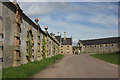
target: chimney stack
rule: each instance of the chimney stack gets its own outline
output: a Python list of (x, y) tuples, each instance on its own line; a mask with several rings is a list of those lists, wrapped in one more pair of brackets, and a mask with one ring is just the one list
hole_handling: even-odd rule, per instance
[(66, 32), (64, 32), (64, 40), (66, 40)]

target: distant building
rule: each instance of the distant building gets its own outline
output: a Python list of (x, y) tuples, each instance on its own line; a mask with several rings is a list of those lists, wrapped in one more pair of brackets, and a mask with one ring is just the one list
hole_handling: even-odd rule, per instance
[(118, 42), (120, 38), (120, 37), (112, 37), (110, 38), (104, 38), (98, 39), (84, 40), (79, 40), (76, 46), (76, 49), (80, 49), (82, 53), (83, 52), (87, 52), (85, 53), (94, 52), (116, 52), (120, 51), (120, 48), (119, 50), (120, 43)]
[(60, 50), (61, 54), (72, 54), (73, 51), (72, 46), (72, 37), (68, 38), (66, 38), (66, 32), (64, 32), (64, 38), (61, 38), (61, 34), (60, 36), (56, 36), (56, 38), (60, 43), (60, 48), (61, 46)]
[(61, 35), (57, 35), (59, 36), (55, 36), (58, 41), (60, 45), (59, 48), (59, 53), (61, 53), (61, 44), (62, 46), (61, 42), (62, 44)]

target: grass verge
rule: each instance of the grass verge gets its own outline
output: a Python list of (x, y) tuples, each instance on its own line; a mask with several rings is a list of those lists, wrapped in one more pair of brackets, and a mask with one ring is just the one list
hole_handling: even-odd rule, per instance
[(109, 62), (113, 64), (115, 64), (120, 65), (120, 58), (119, 60), (120, 56), (120, 53), (100, 53), (98, 54), (90, 54), (90, 56), (92, 56), (101, 60)]
[(49, 66), (51, 64), (55, 63), (55, 61), (63, 57), (63, 55), (59, 54), (54, 56), (53, 57), (44, 59), (40, 61), (30, 62), (28, 64), (24, 64), (20, 66), (16, 67), (12, 67), (6, 68), (1, 71), (3, 71), (2, 75), (2, 79), (5, 80), (7, 80), (9, 78), (14, 78), (14, 80), (21, 78), (26, 78), (35, 74)]

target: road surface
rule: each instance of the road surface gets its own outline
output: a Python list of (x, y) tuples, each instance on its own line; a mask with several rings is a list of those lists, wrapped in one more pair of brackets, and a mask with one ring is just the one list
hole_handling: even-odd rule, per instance
[(82, 54), (80, 55), (65, 55), (61, 60), (54, 64), (49, 66), (49, 67), (44, 70), (43, 70), (40, 72), (32, 76), (31, 78), (118, 78), (118, 66), (107, 62), (102, 61), (92, 57), (87, 54)]

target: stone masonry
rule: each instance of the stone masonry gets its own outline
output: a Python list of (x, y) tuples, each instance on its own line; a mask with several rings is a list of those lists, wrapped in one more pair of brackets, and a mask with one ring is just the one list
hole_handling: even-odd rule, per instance
[(59, 50), (60, 46), (59, 48), (60, 43), (58, 41), (55, 37), (54, 35), (50, 35), (47, 30), (48, 28), (49, 27), (45, 26), (45, 31), (43, 31), (38, 23), (39, 19), (37, 18), (35, 19), (35, 23), (27, 16), (25, 15), (19, 6), (16, 2), (1, 2), (0, 0), (0, 58), (4, 59), (3, 60), (3, 68), (6, 68), (11, 66), (16, 67), (14, 66), (19, 66), (19, 65), (28, 63), (30, 61), (34, 62), (32, 61), (40, 60), (44, 58), (52, 57), (53, 56), (60, 53)]

